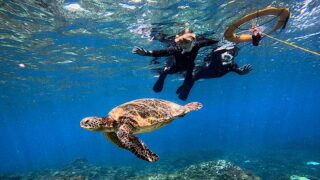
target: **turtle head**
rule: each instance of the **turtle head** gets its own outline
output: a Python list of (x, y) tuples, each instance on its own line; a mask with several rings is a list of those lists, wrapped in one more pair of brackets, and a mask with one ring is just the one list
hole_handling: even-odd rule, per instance
[(113, 128), (111, 120), (109, 117), (99, 117), (93, 116), (91, 117), (87, 117), (81, 120), (80, 125), (82, 128), (93, 131), (112, 131)]

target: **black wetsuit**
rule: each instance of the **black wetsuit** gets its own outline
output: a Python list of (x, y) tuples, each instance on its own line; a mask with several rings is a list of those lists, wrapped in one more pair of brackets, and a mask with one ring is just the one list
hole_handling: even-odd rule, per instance
[[(230, 64), (224, 65), (223, 65), (221, 57), (221, 53), (222, 54), (228, 51), (229, 50), (222, 50), (215, 52), (214, 53), (214, 49), (204, 60), (203, 64), (201, 66), (197, 67), (195, 72), (193, 76), (194, 81), (201, 79), (205, 79), (221, 77), (228, 73), (232, 71), (242, 75), (242, 72), (238, 65), (234, 62), (234, 58), (232, 59)], [(234, 53), (229, 51), (234, 57), (235, 55)]]
[(228, 51), (228, 52), (234, 56), (237, 56), (236, 51), (233, 50), (235, 49), (229, 50), (224, 50), (214, 51), (217, 49), (213, 49), (206, 57), (204, 60), (203, 64), (198, 67), (196, 67), (196, 69), (193, 75), (192, 81), (191, 81), (187, 84), (185, 86), (181, 87), (177, 90), (180, 99), (185, 100), (187, 99), (188, 95), (194, 84), (194, 82), (200, 79), (205, 79), (221, 77), (228, 73), (229, 72), (235, 72), (240, 75), (241, 75), (245, 74), (242, 68), (238, 68), (240, 67), (234, 62), (234, 58), (232, 59), (230, 64), (224, 65), (223, 66), (223, 61), (221, 57), (221, 53), (222, 54)]
[(179, 46), (175, 46), (167, 48), (168, 49), (160, 50), (149, 51), (144, 55), (148, 56), (157, 57), (170, 56), (174, 56), (174, 58), (168, 60), (164, 68), (160, 74), (158, 81), (154, 85), (153, 89), (155, 92), (159, 92), (162, 90), (165, 78), (166, 78), (167, 74), (173, 74), (178, 72), (187, 71), (185, 79), (183, 85), (192, 82), (192, 73), (195, 66), (195, 62), (194, 61), (197, 55), (200, 48), (203, 47), (212, 45), (218, 42), (219, 41), (211, 40), (204, 40), (200, 41), (197, 41), (194, 46), (190, 52), (186, 52), (182, 55), (182, 50)]

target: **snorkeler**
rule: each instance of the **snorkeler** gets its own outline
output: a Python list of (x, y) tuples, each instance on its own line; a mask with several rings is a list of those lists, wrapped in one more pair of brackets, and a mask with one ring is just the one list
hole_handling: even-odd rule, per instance
[(182, 86), (178, 89), (176, 93), (179, 94), (179, 98), (183, 100), (186, 100), (194, 84), (194, 82), (200, 79), (207, 79), (221, 77), (228, 73), (229, 72), (235, 72), (240, 75), (244, 75), (248, 73), (252, 70), (252, 65), (248, 64), (247, 64), (242, 67), (240, 67), (235, 63), (234, 58), (238, 54), (238, 50), (240, 50), (235, 46), (231, 45), (224, 45), (213, 50), (210, 53), (204, 60), (203, 64), (201, 66), (194, 68), (196, 69), (192, 79), (189, 83), (184, 86)]
[(191, 30), (186, 29), (174, 38), (175, 45), (166, 49), (160, 50), (155, 50), (149, 51), (144, 49), (140, 47), (134, 47), (132, 51), (133, 53), (145, 56), (159, 57), (168, 56), (174, 56), (174, 58), (169, 59), (166, 63), (157, 81), (153, 87), (154, 92), (160, 92), (162, 91), (165, 79), (168, 74), (172, 74), (180, 72), (187, 71), (183, 84), (181, 87), (192, 82), (192, 76), (193, 70), (195, 66), (195, 62), (194, 61), (198, 53), (199, 49), (203, 47), (212, 45), (217, 43), (217, 40), (208, 40), (210, 39), (205, 40), (197, 41), (196, 36)]
[[(176, 46), (176, 44), (175, 40), (176, 36), (167, 34), (158, 29), (152, 29), (150, 34), (151, 38), (153, 41), (155, 40), (160, 42), (167, 47), (172, 47)], [(212, 31), (204, 34), (198, 34), (196, 35), (196, 39), (198, 42), (201, 41), (211, 41), (210, 37), (209, 39), (208, 37), (216, 33)], [(150, 64), (159, 64), (161, 63), (157, 60), (162, 57), (153, 57), (155, 58), (151, 60)], [(153, 69), (157, 71), (160, 75), (162, 71), (162, 67), (161, 69)], [(173, 58), (175, 57), (173, 56), (167, 56), (166, 59), (166, 60), (173, 61), (168, 59)]]

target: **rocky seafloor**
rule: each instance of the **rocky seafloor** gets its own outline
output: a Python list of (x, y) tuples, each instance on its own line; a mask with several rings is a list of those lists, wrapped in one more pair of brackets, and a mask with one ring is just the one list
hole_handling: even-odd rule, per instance
[(221, 160), (209, 161), (195, 164), (170, 172), (166, 172), (161, 170), (161, 168), (152, 171), (158, 173), (145, 173), (151, 170), (142, 172), (131, 167), (106, 167), (98, 166), (91, 164), (85, 159), (78, 159), (73, 162), (62, 169), (49, 169), (41, 171), (32, 172), (27, 174), (17, 175), (4, 176), (0, 176), (1, 180), (73, 180), (101, 179), (106, 180), (120, 179), (135, 180), (178, 180), (183, 179), (187, 180), (192, 179), (202, 179), (225, 180), (259, 180), (260, 178), (249, 172), (243, 170), (239, 167), (230, 162), (225, 160)]
[[(247, 180), (254, 179), (277, 180), (320, 180), (320, 148), (318, 145), (307, 148), (299, 144), (294, 144), (287, 147), (283, 147), (273, 150), (266, 148), (265, 151), (257, 150), (250, 152), (228, 152), (220, 150), (208, 149), (204, 149), (200, 151), (185, 151), (178, 154), (172, 153), (168, 153), (164, 154), (162, 159), (155, 163), (150, 164), (133, 158), (133, 163), (129, 159), (127, 164), (122, 162), (117, 166), (117, 162), (112, 162), (112, 164), (94, 164), (83, 158), (77, 159), (70, 163), (63, 166), (59, 169), (44, 169), (36, 171), (17, 174), (0, 174), (0, 180), (34, 180), (50, 180), (54, 179), (56, 180), (69, 179), (73, 180), (80, 179), (105, 179), (107, 180), (112, 179), (147, 180), (166, 179), (212, 179), (217, 180), (221, 179), (225, 180)], [(308, 162), (313, 162), (313, 164), (308, 164)]]

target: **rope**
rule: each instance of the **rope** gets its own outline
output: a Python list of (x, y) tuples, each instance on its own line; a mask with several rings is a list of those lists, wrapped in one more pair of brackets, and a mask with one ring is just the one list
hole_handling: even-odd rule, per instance
[(293, 47), (307, 52), (320, 56), (320, 53), (304, 48), (299, 46), (292, 43), (286, 42), (288, 41), (281, 40), (277, 38), (271, 36), (267, 34), (262, 33), (264, 34), (263, 35), (272, 39), (280, 42)]

